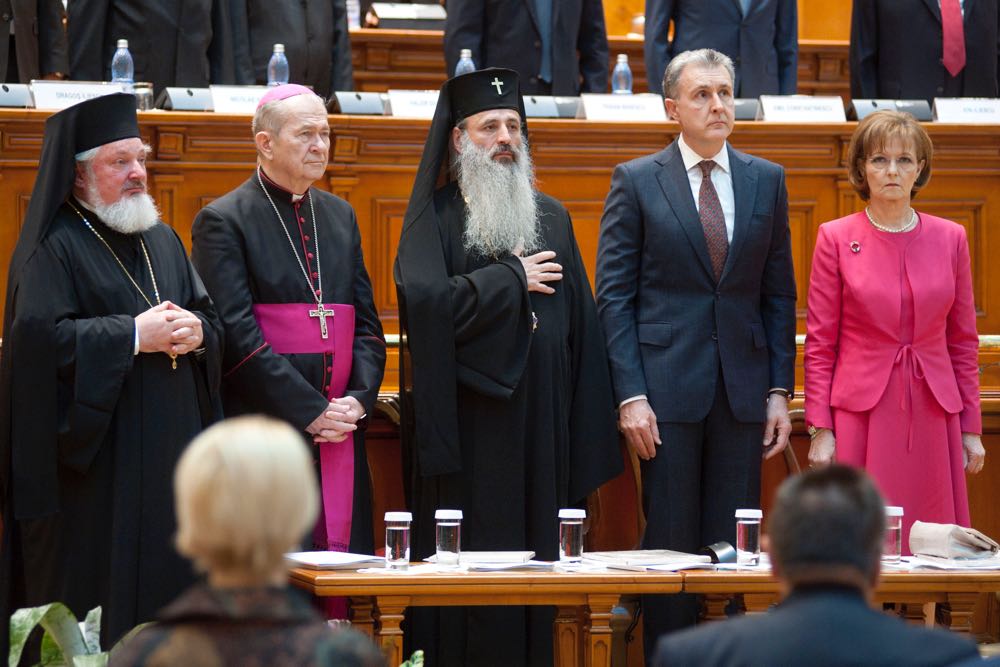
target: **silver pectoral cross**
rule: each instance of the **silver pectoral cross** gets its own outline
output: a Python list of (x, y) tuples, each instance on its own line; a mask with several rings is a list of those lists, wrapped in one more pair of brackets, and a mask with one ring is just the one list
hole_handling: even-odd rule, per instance
[(334, 310), (325, 308), (324, 304), (318, 303), (316, 309), (308, 311), (309, 317), (319, 319), (320, 330), (322, 339), (328, 339), (328, 328), (326, 318), (329, 317), (333, 317), (335, 313)]
[(495, 77), (491, 85), (496, 87), (498, 95), (502, 94), (502, 87), (505, 83), (498, 78), (499, 77)]

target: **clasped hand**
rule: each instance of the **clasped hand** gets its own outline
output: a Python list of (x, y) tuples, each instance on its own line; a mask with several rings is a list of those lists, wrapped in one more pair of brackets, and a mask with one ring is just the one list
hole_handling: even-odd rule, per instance
[(184, 355), (200, 347), (203, 340), (202, 322), (196, 315), (169, 301), (165, 301), (149, 309), (135, 317), (135, 324), (139, 338), (139, 351), (146, 353), (160, 352), (176, 356)]
[(357, 399), (351, 396), (333, 399), (326, 408), (305, 430), (312, 435), (315, 443), (344, 441), (351, 432), (357, 430), (357, 422), (365, 416), (364, 408)]

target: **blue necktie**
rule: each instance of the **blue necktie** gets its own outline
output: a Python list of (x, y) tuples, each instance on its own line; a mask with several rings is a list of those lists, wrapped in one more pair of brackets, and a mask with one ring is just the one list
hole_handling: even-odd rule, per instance
[(553, 0), (535, 0), (536, 12), (541, 40), (542, 57), (538, 74), (540, 79), (548, 83), (552, 83), (552, 66), (551, 43)]

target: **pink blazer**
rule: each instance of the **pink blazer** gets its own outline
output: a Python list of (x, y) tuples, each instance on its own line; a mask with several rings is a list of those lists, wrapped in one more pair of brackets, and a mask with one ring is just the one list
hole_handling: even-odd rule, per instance
[[(978, 375), (978, 345), (968, 244), (964, 228), (951, 221), (921, 213), (921, 223), (900, 264), (896, 248), (873, 229), (863, 211), (820, 226), (812, 263), (808, 296), (807, 334), (804, 353), (806, 421), (817, 427), (833, 428), (831, 407), (858, 412), (872, 409), (882, 396), (894, 364), (901, 355), (912, 354), (913, 365), (924, 377), (940, 406), (949, 413), (960, 413), (962, 432), (982, 433)], [(900, 279), (904, 270), (914, 293), (914, 340), (907, 350), (899, 338), (901, 300)], [(882, 289), (872, 290), (870, 285), (880, 285)]]

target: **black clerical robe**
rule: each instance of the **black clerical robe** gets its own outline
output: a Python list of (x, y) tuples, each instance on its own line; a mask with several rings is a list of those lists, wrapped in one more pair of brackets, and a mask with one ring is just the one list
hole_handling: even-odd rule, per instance
[[(584, 505), (587, 495), (622, 469), (605, 347), (589, 283), (566, 209), (555, 200), (539, 192), (539, 216), (543, 238), (540, 248), (553, 251), (564, 272), (552, 295), (529, 292), (520, 260), (512, 255), (494, 261), (464, 250), (462, 238), (466, 214), (460, 191), (454, 183), (436, 192), (435, 203), (450, 286), (454, 320), (458, 391), (457, 408), (462, 470), (451, 474), (415, 478), (415, 558), (422, 558), (434, 552), (434, 510), (441, 507), (463, 509), (462, 546), (463, 550), (533, 550), (541, 560), (558, 560), (558, 509)], [(432, 664), (551, 664), (552, 609), (476, 608), (442, 610), (433, 614), (414, 612), (414, 648), (427, 649)], [(418, 292), (411, 290), (406, 295), (408, 318), (420, 317)], [(414, 394), (411, 406), (419, 412), (422, 397)], [(433, 364), (433, 360), (413, 358), (411, 364)]]
[[(175, 552), (172, 479), (175, 464), (187, 443), (222, 412), (217, 398), (222, 330), (213, 306), (175, 231), (161, 223), (140, 234), (124, 235), (111, 230), (77, 204), (154, 305), (155, 294), (195, 313), (202, 321), (204, 351), (176, 357), (176, 370), (164, 353), (134, 353), (135, 317), (150, 307), (104, 245), (66, 204), (59, 210), (46, 237), (24, 266), (13, 303), (14, 313), (2, 350), (13, 362), (2, 380), (9, 383), (13, 414), (0, 435), (11, 440), (13, 488), (4, 509), (4, 571), (11, 567), (9, 580), (0, 582), (14, 609), (62, 600), (81, 620), (91, 607), (103, 606), (103, 641), (108, 646), (137, 623), (153, 620), (155, 612), (195, 580), (190, 564)], [(145, 243), (155, 278), (155, 288), (139, 240)]]
[(289, 65), (289, 82), (312, 86), (316, 93), (327, 99), (336, 90), (353, 90), (353, 72), (345, 0), (302, 0), (298, 2), (275, 2), (271, 0), (231, 0), (235, 63), (238, 84), (267, 84), (267, 68), (275, 43), (283, 43)]
[[(215, 302), (226, 331), (223, 389), (224, 409), (227, 417), (255, 411), (283, 419), (302, 431), (329, 405), (325, 394), (332, 370), (331, 354), (278, 354), (266, 343), (252, 311), (253, 304), (316, 303), (302, 270), (308, 271), (313, 285), (321, 278), (323, 302), (354, 305), (355, 319), (352, 368), (345, 395), (356, 397), (370, 416), (373, 412), (385, 365), (385, 343), (361, 249), (360, 233), (352, 207), (344, 200), (311, 187), (305, 199), (293, 203), (291, 194), (263, 178), (282, 221), (276, 215), (255, 174), (240, 186), (203, 209), (194, 221), (192, 259)], [(354, 499), (349, 550), (372, 554), (373, 536), (369, 480), (362, 430), (354, 433)], [(313, 231), (313, 200), (317, 230)], [(306, 326), (319, 326), (313, 320)]]
[(110, 63), (115, 52), (118, 39), (127, 39), (134, 64), (134, 80), (152, 82), (157, 93), (168, 86), (203, 87), (211, 84), (236, 84), (233, 52), (235, 47), (229, 0), (74, 0), (68, 3), (67, 26), (70, 74), (74, 80), (110, 80)]

